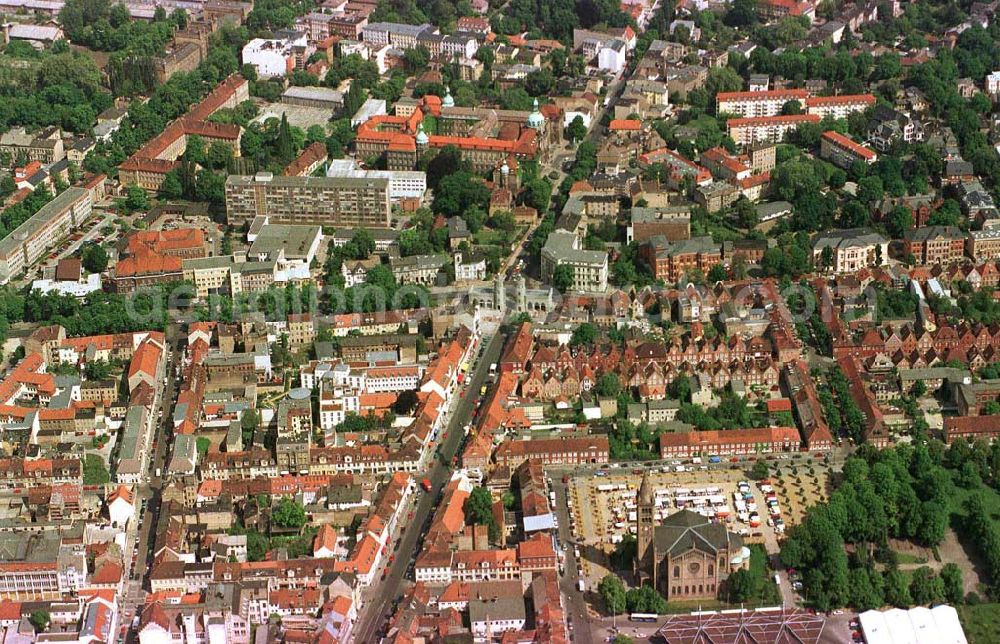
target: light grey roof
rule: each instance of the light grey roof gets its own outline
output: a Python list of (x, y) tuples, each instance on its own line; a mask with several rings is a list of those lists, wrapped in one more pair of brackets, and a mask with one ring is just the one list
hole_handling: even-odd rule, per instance
[(856, 228), (822, 233), (814, 241), (814, 250), (821, 250), (826, 247), (838, 249), (861, 246), (867, 246), (886, 243), (886, 239), (881, 235), (864, 228)]

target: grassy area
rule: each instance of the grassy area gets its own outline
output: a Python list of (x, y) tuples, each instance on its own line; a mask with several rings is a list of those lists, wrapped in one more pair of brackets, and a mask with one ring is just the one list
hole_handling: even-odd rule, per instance
[(949, 511), (953, 518), (965, 516), (964, 507), (965, 501), (971, 496), (976, 493), (982, 493), (988, 513), (996, 521), (1000, 516), (1000, 494), (994, 489), (986, 485), (979, 486), (974, 489), (966, 489), (956, 485), (948, 496), (949, 504)]
[(488, 228), (484, 226), (478, 232), (474, 234), (474, 238), (475, 244), (480, 246), (491, 245), (503, 245), (504, 239), (503, 233), (500, 231)]
[(897, 552), (896, 554), (897, 560), (899, 564), (924, 564), (928, 563), (927, 558), (907, 553), (901, 553)]
[(970, 644), (991, 644), (997, 642), (997, 635), (1000, 631), (1000, 604), (996, 603), (986, 604), (985, 603), (972, 606), (957, 606), (959, 617), (968, 640)]

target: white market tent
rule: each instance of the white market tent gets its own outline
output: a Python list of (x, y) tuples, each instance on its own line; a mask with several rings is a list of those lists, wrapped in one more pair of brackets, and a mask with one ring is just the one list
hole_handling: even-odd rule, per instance
[(918, 607), (908, 610), (903, 610), (896, 608), (885, 611), (870, 610), (858, 616), (866, 644), (968, 644), (955, 609), (946, 605), (941, 605), (934, 608)]

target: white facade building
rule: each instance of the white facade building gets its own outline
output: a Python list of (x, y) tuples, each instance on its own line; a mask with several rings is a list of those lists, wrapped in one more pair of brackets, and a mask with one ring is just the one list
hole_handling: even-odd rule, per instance
[(598, 52), (598, 69), (615, 74), (619, 73), (625, 68), (627, 46), (625, 42), (616, 38), (603, 43)]
[(259, 77), (264, 78), (282, 77), (291, 72), (295, 67), (295, 48), (300, 46), (304, 49), (307, 45), (306, 35), (303, 33), (294, 39), (270, 39), (256, 38), (247, 43), (242, 50), (242, 62), (254, 67)]
[(358, 167), (356, 161), (352, 159), (336, 159), (331, 161), (327, 169), (327, 177), (345, 177), (375, 179), (380, 178), (388, 178), (390, 200), (395, 201), (408, 198), (422, 198), (427, 189), (426, 182), (426, 173), (422, 171), (366, 170)]

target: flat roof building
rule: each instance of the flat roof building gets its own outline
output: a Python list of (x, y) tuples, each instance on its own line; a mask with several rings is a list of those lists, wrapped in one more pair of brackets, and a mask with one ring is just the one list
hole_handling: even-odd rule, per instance
[(253, 176), (231, 175), (226, 179), (226, 197), (227, 219), (230, 225), (239, 225), (258, 216), (267, 216), (274, 223), (348, 226), (390, 227), (390, 212), (389, 179), (383, 178), (277, 176), (264, 172)]

